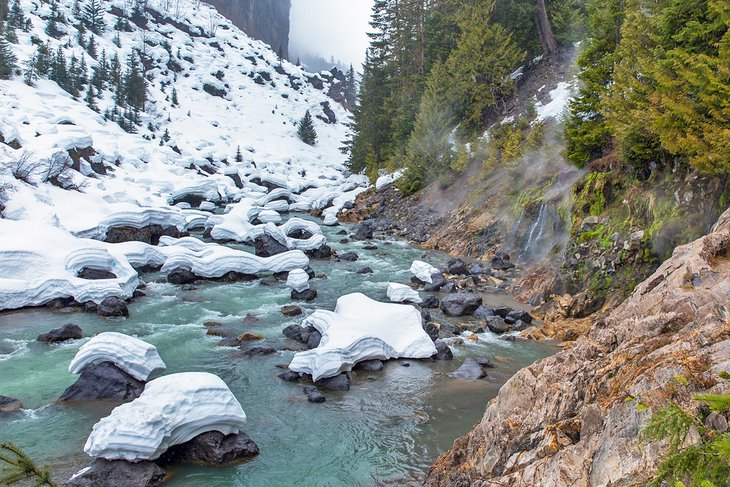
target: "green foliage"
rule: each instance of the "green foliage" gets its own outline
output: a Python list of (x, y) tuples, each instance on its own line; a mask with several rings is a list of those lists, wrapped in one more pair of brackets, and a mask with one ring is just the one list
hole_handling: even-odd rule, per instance
[(17, 59), (13, 52), (11, 46), (3, 34), (3, 24), (0, 20), (0, 79), (10, 79), (15, 71)]
[(43, 486), (54, 487), (60, 486), (51, 479), (51, 475), (47, 467), (38, 467), (28, 455), (21, 449), (17, 446), (11, 443), (3, 443), (0, 447), (0, 462), (4, 465), (0, 471), (0, 485), (11, 485), (23, 480), (31, 480), (35, 482), (34, 486), (39, 487)]
[(104, 19), (104, 8), (101, 0), (88, 0), (83, 9), (81, 20), (86, 27), (92, 32), (96, 34), (100, 34), (105, 30), (106, 26)]
[(305, 143), (312, 146), (316, 144), (317, 138), (316, 130), (315, 130), (312, 117), (308, 109), (303, 117), (299, 122), (298, 125), (297, 133), (300, 139)]
[[(730, 477), (730, 433), (722, 433), (705, 427), (701, 407), (696, 414), (672, 402), (666, 407), (655, 412), (640, 433), (643, 442), (667, 440), (669, 447), (666, 457), (662, 460), (650, 486), (658, 487), (664, 485), (683, 485), (691, 487), (702, 487), (727, 485), (727, 481)], [(723, 414), (730, 412), (730, 395), (701, 394), (694, 396), (693, 400), (708, 404), (711, 411)], [(688, 446), (684, 446), (694, 430), (698, 439)]]

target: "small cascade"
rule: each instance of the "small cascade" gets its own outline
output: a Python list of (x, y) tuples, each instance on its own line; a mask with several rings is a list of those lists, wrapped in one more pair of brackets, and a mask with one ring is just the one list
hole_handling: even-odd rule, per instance
[(523, 209), (515, 222), (513, 229), (507, 241), (507, 247), (511, 253), (524, 263), (535, 263), (546, 258), (557, 246), (562, 247), (567, 239), (569, 227), (561, 216), (558, 206), (561, 201), (544, 201), (538, 206)]

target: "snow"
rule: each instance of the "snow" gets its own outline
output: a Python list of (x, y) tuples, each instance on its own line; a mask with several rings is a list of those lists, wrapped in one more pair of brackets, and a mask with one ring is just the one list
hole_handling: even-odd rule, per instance
[(314, 349), (296, 353), (288, 368), (294, 371), (311, 374), (314, 380), (334, 376), (351, 369), (358, 362), (369, 359), (414, 358), (428, 358), (436, 353), (435, 346), (422, 327), (422, 319), (418, 310), (413, 306), (378, 302), (360, 293), (354, 293), (339, 297), (334, 311), (316, 310), (313, 314), (303, 321), (302, 326), (314, 326), (322, 335), (320, 345)]
[(223, 380), (213, 374), (197, 372), (188, 372), (164, 376), (148, 382), (140, 397), (131, 402), (117, 407), (109, 415), (95, 424), (83, 450), (91, 457), (112, 460), (142, 461), (156, 459), (172, 446), (186, 442), (205, 432), (218, 431), (226, 435), (240, 432), (246, 420), (246, 416), (240, 404)]
[(422, 301), (417, 291), (413, 290), (409, 286), (397, 283), (389, 282), (387, 288), (387, 296), (393, 303), (407, 303), (420, 304)]
[(166, 365), (159, 356), (156, 347), (139, 339), (116, 332), (104, 332), (95, 336), (81, 346), (68, 368), (69, 372), (73, 374), (79, 374), (88, 365), (110, 362), (136, 379), (145, 382), (154, 372), (166, 369)]
[(548, 118), (561, 119), (566, 111), (571, 98), (575, 94), (576, 88), (575, 83), (559, 82), (556, 88), (549, 92), (550, 101), (546, 104), (536, 103), (536, 116), (535, 121), (538, 122), (548, 119)]
[(295, 291), (301, 293), (309, 288), (309, 276), (305, 270), (301, 269), (297, 269), (290, 272), (289, 273), (287, 278), (286, 285), (291, 288)]
[[(82, 96), (75, 100), (55, 83), (41, 78), (31, 88), (19, 78), (0, 80), (0, 130), (6, 143), (0, 143), (0, 198), (4, 208), (0, 217), (0, 310), (39, 305), (58, 297), (97, 302), (108, 296), (130, 297), (139, 280), (132, 266), (144, 261), (166, 266), (189, 265), (209, 277), (235, 267), (262, 272), (306, 266), (302, 253), (291, 253), (270, 261), (254, 261), (210, 244), (201, 248), (186, 241), (156, 248), (142, 245), (114, 246), (94, 241), (104, 239), (111, 228), (157, 225), (185, 230), (210, 229), (215, 240), (250, 241), (266, 232), (293, 250), (312, 250), (327, 243), (318, 225), (291, 220), (279, 226), (284, 212), (320, 210), (328, 224), (335, 224), (337, 216), (369, 185), (365, 176), (347, 175), (339, 148), (347, 132), (348, 112), (325, 95), (331, 82), (324, 78), (324, 90), (317, 90), (308, 81), (308, 73), (285, 61), (281, 63), (268, 46), (252, 39), (204, 3), (193, 0), (178, 0), (175, 11), (166, 13), (164, 0), (150, 0), (148, 7), (169, 18), (162, 24), (150, 19), (146, 32), (131, 23), (132, 32), (118, 32), (122, 47), (114, 45), (115, 29), (94, 37), (99, 54), (103, 49), (109, 61), (114, 53), (123, 61), (136, 49), (142, 49), (149, 58), (147, 103), (137, 133), (129, 133), (86, 106)], [(32, 25), (29, 33), (18, 31), (19, 43), (11, 46), (21, 66), (36, 53), (32, 37), (48, 42), (51, 51), (83, 57), (90, 68), (97, 64), (77, 42), (76, 30), (69, 21), (67, 36), (57, 40), (44, 33), (48, 6), (32, 0), (19, 0)], [(318, 142), (314, 148), (297, 139), (295, 123), (307, 109), (318, 115), (327, 101), (339, 121), (328, 125), (315, 120)], [(57, 178), (65, 188), (54, 186), (45, 175), (52, 160), (69, 161), (68, 150), (79, 151), (84, 156)], [(83, 264), (114, 271), (116, 279), (93, 281), (79, 279), (75, 274)], [(33, 167), (25, 181), (13, 177), (13, 169), (22, 161)], [(102, 111), (113, 106), (113, 92), (105, 89), (97, 102)], [(59, 0), (59, 12), (70, 20), (73, 0)], [(293, 239), (288, 235), (299, 227), (313, 234), (310, 239)], [(224, 98), (211, 95), (203, 89), (205, 83), (226, 91)], [(126, 10), (128, 1), (110, 0), (108, 6)], [(257, 85), (256, 76), (267, 71), (272, 81)], [(107, 26), (115, 25), (117, 17), (105, 12)], [(227, 205), (231, 210), (225, 215), (209, 213)], [(171, 60), (181, 66), (178, 74), (168, 67)], [(170, 102), (173, 85), (180, 104)], [(160, 144), (160, 137), (167, 131), (171, 141)], [(8, 146), (11, 140), (22, 144), (20, 150)], [(233, 161), (239, 146), (243, 161)], [(184, 24), (192, 35), (176, 27), (177, 23)], [(212, 39), (211, 25), (219, 25)], [(257, 218), (266, 225), (250, 224)]]
[(423, 282), (432, 283), (432, 276), (435, 275), (441, 274), (440, 270), (432, 265), (425, 262), (418, 260), (414, 260), (410, 268), (410, 272), (414, 274), (414, 276)]

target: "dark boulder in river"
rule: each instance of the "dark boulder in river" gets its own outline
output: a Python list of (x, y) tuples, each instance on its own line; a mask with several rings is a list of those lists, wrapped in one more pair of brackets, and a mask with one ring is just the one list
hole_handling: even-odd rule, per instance
[(84, 401), (107, 400), (123, 401), (135, 399), (144, 391), (144, 383), (131, 376), (110, 362), (103, 362), (98, 364), (91, 364), (84, 367), (77, 381), (63, 392), (58, 401)]
[(78, 325), (69, 323), (55, 329), (53, 329), (46, 333), (42, 334), (37, 337), (37, 341), (45, 343), (56, 343), (74, 339), (79, 339), (83, 337), (83, 331)]

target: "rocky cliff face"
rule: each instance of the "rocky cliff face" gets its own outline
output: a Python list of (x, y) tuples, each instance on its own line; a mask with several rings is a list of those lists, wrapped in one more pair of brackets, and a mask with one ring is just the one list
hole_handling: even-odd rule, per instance
[(291, 0), (204, 0), (215, 7), (220, 13), (228, 18), (237, 26), (246, 32), (249, 36), (263, 41), (270, 45), (275, 52), (282, 51), (284, 57), (288, 57)]
[(665, 445), (658, 443), (640, 445), (637, 435), (654, 410), (665, 406), (670, 399), (686, 407), (692, 394), (700, 392), (727, 393), (730, 389), (730, 381), (721, 379), (719, 372), (730, 372), (730, 210), (726, 210), (708, 235), (692, 243), (678, 247), (651, 277), (638, 286), (629, 298), (604, 318), (594, 318), (587, 335), (578, 339), (571, 348), (522, 370), (503, 386), (498, 395), (489, 405), (483, 418), (470, 433), (456, 441), (452, 449), (440, 457), (430, 470), (425, 486), (597, 486), (644, 485), (658, 464)]

